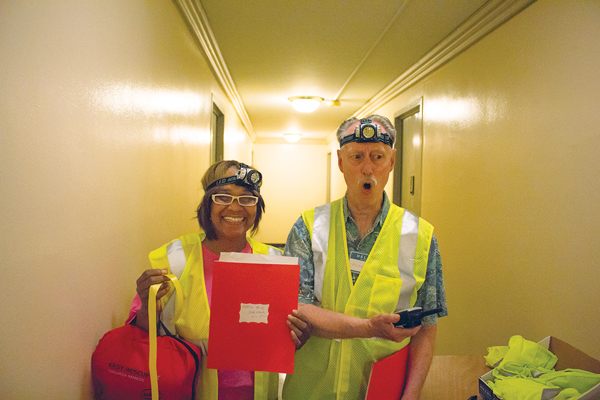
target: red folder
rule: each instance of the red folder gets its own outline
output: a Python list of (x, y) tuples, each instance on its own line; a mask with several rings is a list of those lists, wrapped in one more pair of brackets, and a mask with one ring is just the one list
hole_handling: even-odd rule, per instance
[(286, 323), (287, 318), (298, 305), (299, 265), (261, 264), (216, 261), (213, 273), (213, 280), (207, 361), (207, 368), (233, 370), (262, 371), (285, 373), (293, 373), (295, 347), (292, 341), (290, 331)]
[(371, 375), (367, 390), (366, 400), (399, 400), (402, 394), (405, 384), (409, 351), (409, 346), (406, 346), (397, 352), (373, 364)]

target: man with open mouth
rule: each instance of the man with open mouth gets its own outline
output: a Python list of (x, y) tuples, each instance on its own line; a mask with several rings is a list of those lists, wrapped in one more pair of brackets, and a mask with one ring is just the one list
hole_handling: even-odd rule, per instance
[[(401, 400), (418, 399), (432, 360), (438, 317), (448, 315), (439, 252), (431, 224), (408, 211), (391, 203), (384, 189), (395, 163), (395, 150), (396, 131), (388, 119), (377, 114), (363, 119), (349, 118), (338, 128), (337, 137), (340, 147), (338, 151), (338, 165), (347, 185), (346, 195), (341, 199), (302, 213), (289, 234), (284, 255), (298, 257), (301, 265), (299, 299), (299, 309), (313, 324), (312, 336), (296, 354), (294, 374), (286, 377), (282, 394), (285, 399), (365, 399), (373, 364), (392, 355), (404, 364), (406, 372), (396, 379)], [(436, 309), (442, 310), (422, 318), (421, 325), (411, 328), (394, 327), (400, 325), (398, 312), (419, 306), (425, 311)]]

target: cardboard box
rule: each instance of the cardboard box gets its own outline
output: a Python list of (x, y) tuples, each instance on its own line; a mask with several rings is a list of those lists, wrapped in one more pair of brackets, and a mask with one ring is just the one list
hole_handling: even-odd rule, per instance
[[(539, 342), (540, 345), (548, 349), (557, 356), (558, 361), (554, 369), (558, 371), (571, 368), (584, 370), (595, 373), (600, 374), (600, 362), (565, 342), (551, 336), (549, 336)], [(482, 376), (479, 380), (479, 398), (482, 400), (501, 400), (496, 397), (491, 389), (486, 382), (495, 380), (491, 371)], [(579, 400), (596, 400), (600, 399), (600, 383), (581, 396)]]

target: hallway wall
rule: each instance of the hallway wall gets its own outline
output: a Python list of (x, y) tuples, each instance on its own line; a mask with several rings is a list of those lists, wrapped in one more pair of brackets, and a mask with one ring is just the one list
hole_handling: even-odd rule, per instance
[(209, 165), (209, 134), (212, 99), (225, 115), (225, 157), (251, 161), (252, 144), (233, 108), (218, 85), (173, 2), (126, 1), (78, 2), (56, 0), (51, 2), (26, 1), (0, 2), (0, 203), (2, 275), (0, 341), (0, 393), (4, 399), (90, 399), (90, 356), (103, 333), (124, 323), (139, 274), (149, 266), (147, 255), (151, 250), (184, 233), (198, 231), (194, 213), (202, 192), (200, 177)]
[(326, 173), (327, 153), (324, 145), (305, 144), (275, 143), (255, 143), (254, 148), (254, 166), (263, 173), (263, 185), (261, 189), (261, 194), (265, 200), (266, 206), (264, 217), (255, 239), (265, 243), (285, 243), (288, 234), (295, 221), (299, 218), (301, 212), (324, 203), (326, 199)]
[(600, 232), (600, 112), (600, 1), (568, 2), (540, 0), (456, 58), (378, 111), (391, 118), (406, 106), (423, 96), (424, 139), (422, 216), (434, 225), (441, 252), (450, 315), (439, 322), (437, 354), (486, 353), (488, 346), (507, 344), (510, 336), (518, 334), (535, 341), (553, 335), (600, 359), (600, 289), (600, 247), (595, 244)]

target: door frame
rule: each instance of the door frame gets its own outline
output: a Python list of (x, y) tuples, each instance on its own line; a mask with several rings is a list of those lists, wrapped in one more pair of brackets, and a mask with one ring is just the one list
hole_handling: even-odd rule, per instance
[[(402, 197), (402, 172), (403, 150), (403, 138), (404, 134), (403, 129), (403, 120), (419, 112), (423, 113), (423, 97), (420, 98), (410, 103), (394, 114), (394, 124), (397, 134), (395, 145), (397, 150), (393, 177), (393, 195), (392, 202), (401, 207)], [(423, 139), (423, 114), (421, 120), (421, 136)], [(422, 166), (423, 141), (421, 143), (421, 170)]]
[(211, 165), (216, 162), (224, 160), (224, 119), (225, 117), (223, 113), (216, 103), (214, 96), (212, 96), (211, 120), (210, 131), (210, 161)]

